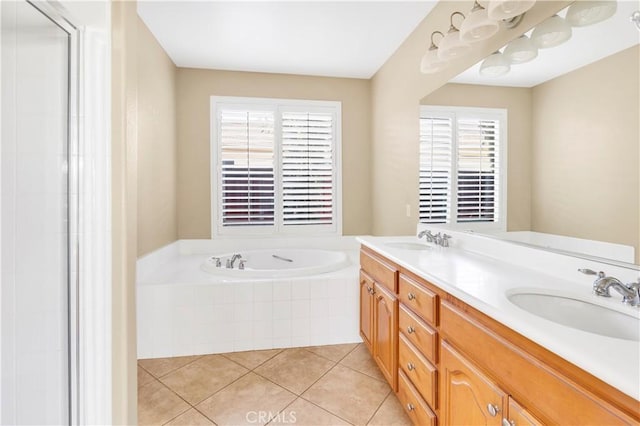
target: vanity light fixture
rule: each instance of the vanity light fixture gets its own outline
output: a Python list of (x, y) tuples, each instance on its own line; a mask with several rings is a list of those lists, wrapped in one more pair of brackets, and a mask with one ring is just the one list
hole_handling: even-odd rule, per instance
[(478, 3), (476, 0), (473, 8), (461, 25), (460, 30), (460, 39), (464, 42), (470, 43), (485, 40), (491, 37), (499, 31), (499, 22), (489, 19), (487, 10)]
[(570, 25), (564, 19), (557, 15), (555, 15), (536, 26), (531, 36), (531, 40), (536, 47), (541, 48), (549, 48), (557, 46), (568, 40), (572, 34), (572, 30)]
[(532, 60), (538, 56), (538, 50), (526, 35), (522, 35), (508, 44), (503, 53), (507, 60), (512, 64), (520, 64), (528, 62)]
[(453, 25), (453, 16), (460, 15), (464, 20), (465, 16), (460, 12), (453, 12), (450, 17), (450, 27), (448, 32), (440, 42), (438, 49), (438, 57), (443, 60), (449, 60), (458, 58), (469, 52), (471, 48), (469, 44), (461, 40), (460, 36), (460, 32), (458, 28)]
[(431, 74), (436, 73), (444, 69), (448, 66), (448, 61), (439, 58), (438, 53), (438, 47), (435, 43), (433, 38), (435, 34), (440, 34), (440, 36), (444, 37), (443, 33), (439, 31), (435, 31), (431, 34), (430, 41), (431, 39), (431, 44), (427, 51), (423, 56), (421, 60), (420, 69), (422, 73), (427, 74)]
[(567, 9), (566, 20), (572, 27), (579, 27), (592, 25), (605, 20), (614, 15), (617, 9), (617, 0), (608, 0), (598, 1), (584, 0), (575, 2)]
[(508, 20), (524, 13), (533, 7), (536, 1), (534, 0), (490, 0), (488, 4), (488, 17), (493, 20)]
[(484, 76), (491, 77), (499, 77), (506, 74), (510, 71), (510, 66), (509, 62), (501, 52), (497, 51), (492, 54), (486, 58), (485, 58), (480, 67), (480, 74)]

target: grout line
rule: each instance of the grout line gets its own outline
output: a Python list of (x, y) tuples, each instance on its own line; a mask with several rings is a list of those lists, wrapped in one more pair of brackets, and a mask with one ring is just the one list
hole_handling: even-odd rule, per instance
[[(346, 365), (342, 364), (338, 364), (341, 366), (366, 376), (369, 378), (373, 379), (381, 383), (384, 383), (388, 385), (388, 382), (385, 380), (387, 379), (381, 379), (374, 377), (373, 376), (362, 371), (356, 369), (356, 368)], [(376, 368), (378, 368), (377, 366), (376, 364)]]
[[(313, 354), (319, 356), (335, 363), (339, 363), (356, 349), (360, 344), (361, 343), (355, 343), (356, 346), (352, 349), (350, 350), (338, 360), (331, 359), (327, 357), (317, 353), (313, 352), (310, 348), (319, 347), (324, 347), (322, 346), (316, 346), (302, 347), (302, 349), (304, 349)], [(348, 345), (348, 343), (346, 344), (329, 345), (325, 345), (323, 346), (327, 346)]]
[[(142, 368), (148, 373), (152, 375), (154, 378), (159, 379), (164, 377), (174, 372), (195, 362), (207, 355), (198, 355), (197, 358), (179, 367), (175, 368), (164, 374), (160, 376), (157, 376), (140, 364), (140, 361), (143, 361), (147, 359), (139, 360), (137, 360), (137, 364)], [(163, 358), (155, 358), (158, 359), (166, 359), (177, 358), (175, 357), (167, 357)]]
[(374, 411), (370, 418), (369, 418), (365, 424), (368, 425), (378, 412), (384, 403), (390, 396), (393, 392), (392, 388), (391, 390), (390, 388), (389, 391), (385, 397), (382, 400), (379, 405)]
[[(244, 351), (236, 352), (222, 353), (218, 354), (231, 361), (234, 362), (251, 371), (255, 371), (254, 370), (272, 359), (277, 356), (285, 350), (285, 348), (275, 348), (273, 349), (269, 349), (253, 351)], [(227, 356), (228, 355), (236, 353), (249, 352), (254, 352), (267, 351), (269, 350), (274, 350), (278, 351), (277, 353), (266, 359), (256, 366), (252, 368), (250, 368), (242, 364), (241, 364), (237, 361), (232, 359)]]

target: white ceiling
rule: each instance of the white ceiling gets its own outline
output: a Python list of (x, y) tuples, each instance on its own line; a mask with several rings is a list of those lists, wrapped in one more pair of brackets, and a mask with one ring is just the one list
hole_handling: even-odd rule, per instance
[[(607, 20), (591, 26), (572, 28), (572, 38), (561, 45), (547, 49), (540, 49), (537, 58), (530, 62), (518, 65), (512, 65), (509, 73), (503, 76), (494, 78), (481, 76), (479, 72), (481, 62), (475, 65), (459, 75), (450, 81), (458, 83), (521, 87), (532, 87), (640, 43), (640, 32), (630, 20), (631, 13), (640, 8), (640, 2), (636, 0), (618, 0), (618, 4), (616, 14)], [(567, 14), (565, 9), (559, 15), (563, 17)]]
[(360, 78), (371, 78), (431, 10), (438, 1), (335, 1), (262, 1), (258, 2), (236, 1), (141, 1), (137, 5), (139, 15), (177, 66), (228, 70)]

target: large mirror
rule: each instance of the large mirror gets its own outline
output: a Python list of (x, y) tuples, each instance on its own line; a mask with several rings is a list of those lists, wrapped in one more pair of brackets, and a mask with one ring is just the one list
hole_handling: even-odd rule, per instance
[[(631, 14), (638, 9), (638, 1), (618, 1), (614, 16), (592, 25), (570, 27), (571, 35), (569, 40), (555, 47), (539, 49), (537, 57), (527, 63), (511, 64), (509, 72), (499, 77), (482, 76), (480, 62), (421, 100), (422, 105), (503, 108), (508, 111), (507, 186), (507, 229), (496, 232), (486, 231), (492, 236), (585, 256), (596, 256), (637, 268), (640, 263), (640, 84), (640, 31), (630, 19)], [(564, 19), (567, 14), (566, 9), (557, 14)], [(525, 33), (529, 37), (535, 29)]]

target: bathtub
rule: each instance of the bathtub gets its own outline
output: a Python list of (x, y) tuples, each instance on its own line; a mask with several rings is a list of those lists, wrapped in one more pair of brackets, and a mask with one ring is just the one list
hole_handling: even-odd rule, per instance
[[(358, 242), (352, 237), (262, 240), (180, 240), (139, 259), (137, 265), (137, 340), (138, 358), (155, 358), (277, 348), (324, 345), (359, 342)], [(232, 269), (226, 267), (226, 260), (234, 254), (240, 254), (244, 260), (244, 269), (240, 270), (238, 260)], [(216, 267), (215, 257), (220, 259), (220, 267)]]

